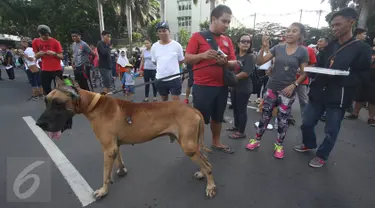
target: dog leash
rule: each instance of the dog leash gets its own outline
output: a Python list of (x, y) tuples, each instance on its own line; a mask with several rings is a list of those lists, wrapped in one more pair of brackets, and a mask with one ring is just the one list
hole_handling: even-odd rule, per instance
[[(212, 64), (211, 64), (200, 67), (193, 69), (189, 69), (185, 68), (182, 72), (178, 73), (165, 77), (151, 81), (136, 85), (135, 85), (131, 88), (136, 88), (144, 86), (155, 83), (160, 82), (164, 80), (178, 76), (180, 76), (187, 73), (192, 72), (208, 67), (213, 66), (218, 64), (216, 63)], [(108, 93), (105, 95), (113, 95), (124, 91), (123, 89), (119, 89)]]

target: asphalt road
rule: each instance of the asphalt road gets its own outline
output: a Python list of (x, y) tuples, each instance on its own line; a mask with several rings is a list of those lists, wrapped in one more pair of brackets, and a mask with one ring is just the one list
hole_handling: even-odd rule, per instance
[[(375, 141), (375, 129), (365, 124), (364, 119), (356, 121), (344, 121), (335, 149), (325, 167), (318, 169), (309, 168), (308, 161), (314, 154), (298, 154), (291, 148), (301, 140), (298, 103), (295, 103), (293, 112), (298, 124), (289, 128), (285, 144), (285, 157), (282, 161), (274, 159), (272, 152), (276, 131), (270, 131), (265, 134), (261, 148), (255, 152), (245, 151), (245, 145), (249, 139), (237, 140), (228, 139), (226, 132), (222, 132), (222, 141), (237, 150), (235, 154), (229, 155), (219, 152), (215, 152), (209, 156), (218, 189), (217, 197), (209, 201), (204, 197), (205, 181), (198, 181), (193, 178), (193, 173), (199, 168), (183, 154), (177, 143), (170, 144), (168, 138), (160, 138), (144, 144), (132, 146), (122, 146), (121, 150), (125, 165), (129, 172), (125, 178), (114, 177), (115, 183), (111, 185), (108, 196), (87, 206), (91, 208), (111, 207), (144, 208), (269, 208), (277, 207), (284, 208), (335, 208), (365, 208), (375, 207), (374, 191), (375, 183), (374, 147)], [(27, 101), (30, 91), (24, 72), (17, 70), (15, 81), (0, 81), (0, 130), (1, 134), (0, 145), (0, 208), (51, 208), (82, 207), (81, 203), (69, 184), (22, 117), (30, 116), (36, 120), (44, 108), (43, 101)], [(79, 115), (74, 118), (73, 129), (65, 134), (58, 140), (52, 140), (94, 191), (102, 185), (103, 159), (101, 147), (96, 139), (88, 122), (84, 117)], [(38, 175), (41, 182), (34, 195), (24, 196), (24, 200), (14, 197), (18, 187), (14, 188), (16, 177), (23, 169), (37, 160), (46, 162), (29, 172)], [(259, 117), (259, 113), (249, 107), (248, 112), (249, 119), (246, 135), (254, 135), (255, 131), (252, 125)], [(28, 190), (33, 185), (33, 180), (29, 179), (21, 186), (18, 195)], [(321, 122), (316, 129), (320, 142), (324, 135), (324, 126)], [(143, 100), (143, 88), (137, 88), (136, 101)], [(206, 126), (205, 143), (210, 145), (211, 133)], [(231, 110), (227, 110), (226, 115), (229, 120), (232, 115)], [(223, 128), (229, 127), (231, 123), (226, 123)], [(143, 81), (138, 79), (138, 83)]]

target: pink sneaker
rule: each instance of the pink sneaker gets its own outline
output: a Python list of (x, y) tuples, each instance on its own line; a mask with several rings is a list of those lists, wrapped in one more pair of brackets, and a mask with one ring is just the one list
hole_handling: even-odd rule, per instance
[(274, 151), (274, 157), (278, 159), (282, 159), (284, 156), (284, 151), (283, 146), (279, 144), (275, 144)]
[(246, 145), (246, 148), (249, 150), (253, 150), (259, 147), (260, 145), (260, 140), (254, 139), (250, 139), (249, 143)]

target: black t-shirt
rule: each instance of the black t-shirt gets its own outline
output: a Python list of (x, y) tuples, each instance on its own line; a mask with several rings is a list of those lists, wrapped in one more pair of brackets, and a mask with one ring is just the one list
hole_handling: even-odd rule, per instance
[(249, 75), (248, 77), (243, 79), (239, 79), (237, 84), (235, 87), (236, 90), (250, 93), (252, 92), (252, 83), (251, 76), (255, 70), (255, 56), (252, 54), (247, 54), (243, 56), (242, 57), (237, 54), (236, 56), (237, 60), (241, 62), (243, 66), (243, 67), (235, 69), (235, 74), (237, 74), (241, 72), (245, 72)]
[(99, 41), (97, 44), (97, 49), (99, 57), (99, 68), (111, 69), (111, 50), (109, 46), (110, 45), (108, 45), (102, 41)]
[(374, 69), (375, 69), (375, 45), (372, 49), (372, 63), (371, 68)]
[[(4, 57), (4, 65), (6, 66), (10, 65), (14, 65), (13, 60), (13, 56), (11, 52), (12, 51), (7, 51)], [(8, 60), (10, 59), (10, 61), (8, 64)]]

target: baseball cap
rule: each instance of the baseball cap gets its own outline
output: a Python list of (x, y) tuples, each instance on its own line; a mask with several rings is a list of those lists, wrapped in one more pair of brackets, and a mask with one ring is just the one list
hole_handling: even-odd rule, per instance
[(51, 32), (50, 28), (46, 25), (39, 25), (37, 29), (38, 32), (43, 33), (47, 33), (51, 34)]
[(169, 26), (167, 22), (163, 21), (158, 23), (157, 22), (156, 29), (156, 30), (161, 29), (165, 29), (169, 30)]

